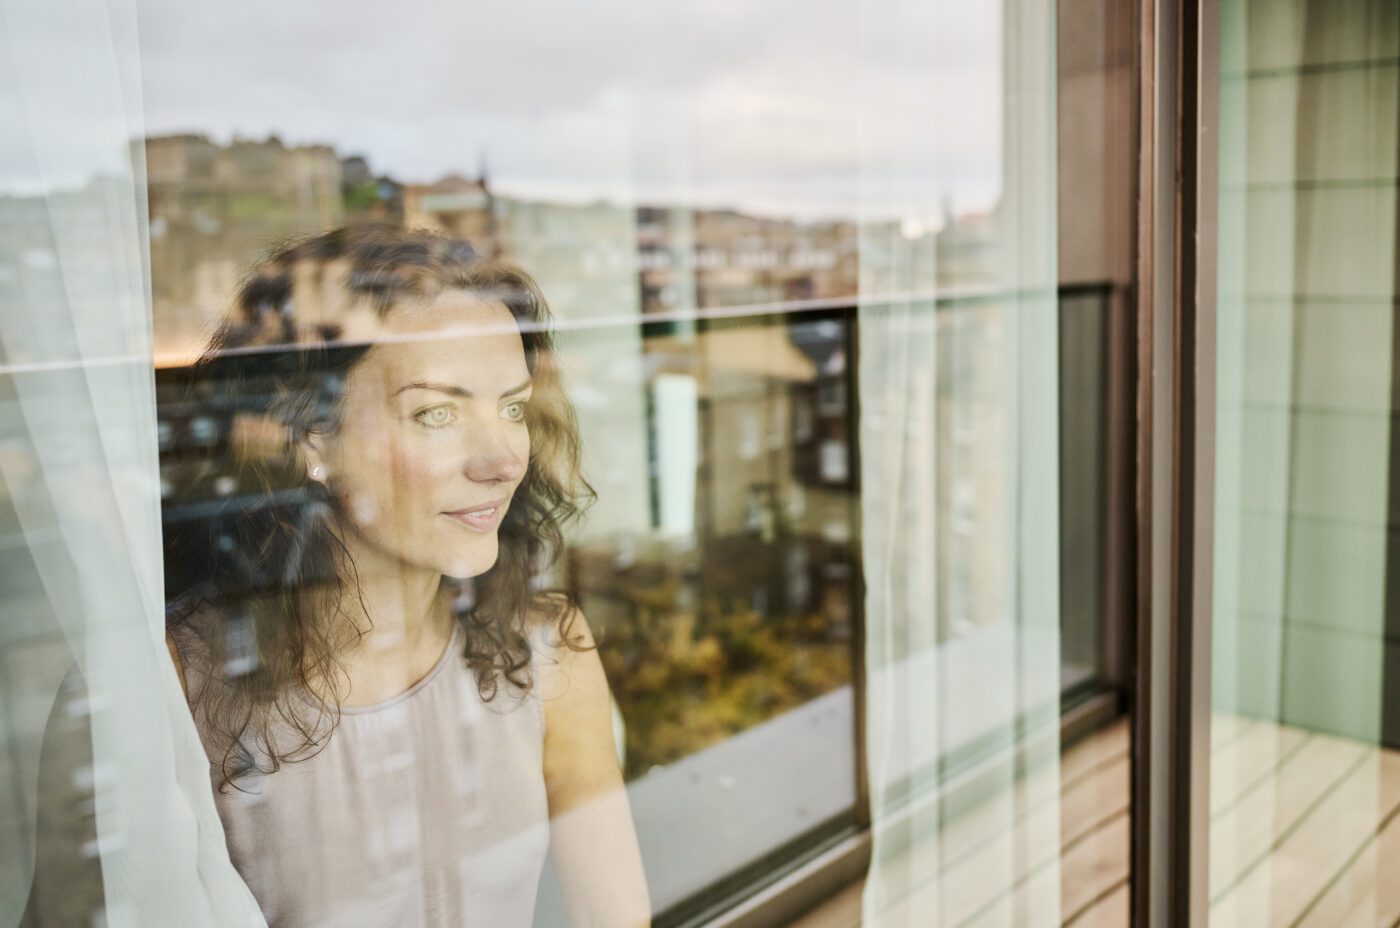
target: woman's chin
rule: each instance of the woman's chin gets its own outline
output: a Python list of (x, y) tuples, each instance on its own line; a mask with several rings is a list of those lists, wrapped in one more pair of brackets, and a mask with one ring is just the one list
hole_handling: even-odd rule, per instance
[(481, 575), (495, 566), (499, 552), (498, 541), (494, 535), (473, 546), (471, 550), (449, 552), (449, 559), (440, 565), (440, 569), (444, 576), (456, 579), (465, 579)]

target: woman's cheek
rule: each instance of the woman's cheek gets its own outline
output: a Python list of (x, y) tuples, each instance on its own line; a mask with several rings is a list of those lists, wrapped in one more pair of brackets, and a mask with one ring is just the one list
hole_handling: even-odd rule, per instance
[[(435, 448), (423, 442), (400, 442), (391, 442), (387, 447), (383, 472), (392, 476), (390, 490), (401, 500), (417, 502), (431, 500), (438, 495), (443, 484), (451, 476), (454, 464), (449, 455), (441, 448)], [(411, 509), (422, 508), (412, 504)]]
[(356, 435), (357, 441), (343, 450), (349, 475), (345, 503), (353, 521), (365, 530), (399, 531), (402, 527), (395, 525), (403, 511), (401, 497), (406, 481), (412, 479), (412, 469), (405, 456), (402, 445), (390, 432), (382, 429), (365, 429)]

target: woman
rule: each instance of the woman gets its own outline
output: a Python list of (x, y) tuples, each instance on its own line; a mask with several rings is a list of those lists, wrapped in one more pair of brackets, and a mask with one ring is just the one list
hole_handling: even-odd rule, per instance
[(592, 492), (579, 476), (577, 425), (558, 378), (547, 306), (530, 277), (512, 265), (477, 257), (465, 242), (377, 225), (335, 230), (280, 250), (252, 271), (240, 288), (234, 312), (193, 371), (198, 390), (228, 413), (234, 469), (219, 474), (219, 492), (258, 503), (231, 505), (216, 518), (202, 566), (191, 537), (177, 541), (170, 575), (191, 577), (168, 622), (168, 640), (209, 758), (230, 853), (273, 926), (336, 925), (528, 926), (546, 850), (551, 853), (572, 921), (579, 925), (643, 925), (650, 919), (647, 892), (612, 735), (609, 691), (587, 624), (568, 596), (537, 591), (539, 572), (561, 543), (561, 526)]

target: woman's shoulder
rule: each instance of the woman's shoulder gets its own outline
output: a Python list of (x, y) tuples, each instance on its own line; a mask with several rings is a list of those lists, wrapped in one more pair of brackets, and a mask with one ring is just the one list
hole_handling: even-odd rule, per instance
[(595, 646), (593, 633), (575, 597), (559, 591), (536, 592), (529, 612), (527, 634), (534, 649), (558, 660), (562, 652), (590, 649)]
[(587, 665), (597, 662), (597, 646), (593, 632), (575, 597), (563, 593), (551, 592), (537, 594), (531, 611), (529, 636), (534, 653), (532, 659), (535, 687), (540, 699), (547, 705), (555, 703), (572, 689), (573, 680), (581, 673), (588, 674)]

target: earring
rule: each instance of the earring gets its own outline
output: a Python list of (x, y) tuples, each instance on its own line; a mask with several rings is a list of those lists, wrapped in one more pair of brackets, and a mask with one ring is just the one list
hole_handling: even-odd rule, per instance
[(322, 481), (324, 474), (323, 469), (321, 465), (314, 465), (311, 471), (311, 479), (318, 481)]

